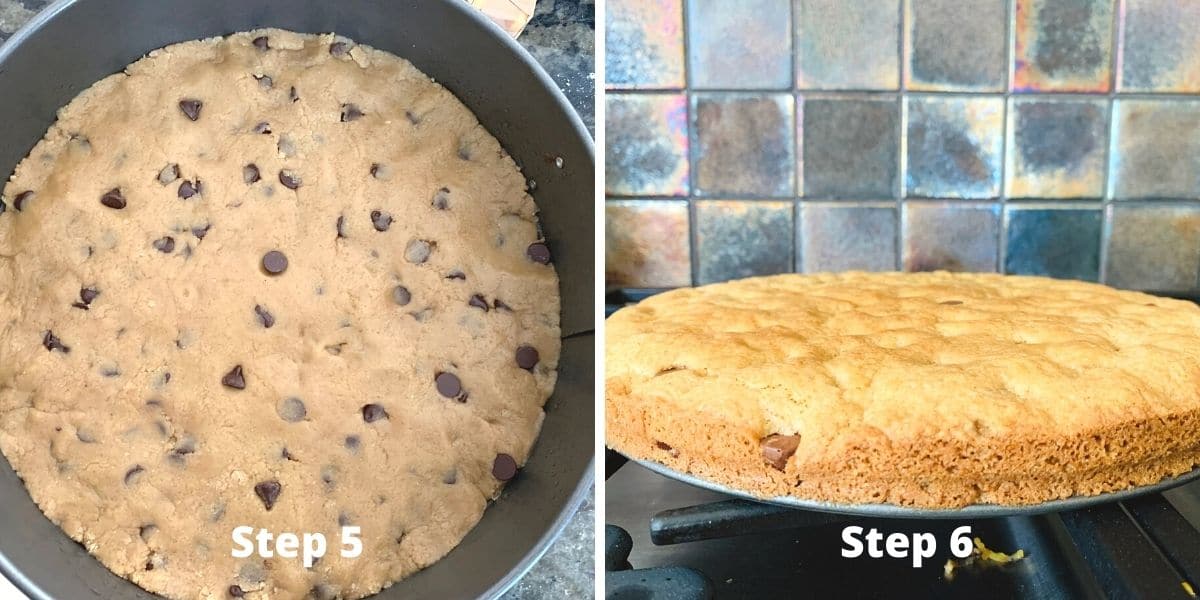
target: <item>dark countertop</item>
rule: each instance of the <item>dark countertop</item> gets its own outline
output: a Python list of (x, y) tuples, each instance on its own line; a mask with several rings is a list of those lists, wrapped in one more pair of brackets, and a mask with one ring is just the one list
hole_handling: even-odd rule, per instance
[[(595, 82), (594, 62), (595, 8), (594, 0), (539, 0), (535, 16), (519, 40), (559, 85), (594, 136)], [(528, 574), (505, 596), (505, 600), (531, 600), (593, 597), (594, 565), (594, 491), (558, 540)], [(49, 0), (0, 0), (0, 41), (5, 40), (39, 10), (49, 4)], [(4, 592), (4, 584), (0, 581), (0, 592)]]

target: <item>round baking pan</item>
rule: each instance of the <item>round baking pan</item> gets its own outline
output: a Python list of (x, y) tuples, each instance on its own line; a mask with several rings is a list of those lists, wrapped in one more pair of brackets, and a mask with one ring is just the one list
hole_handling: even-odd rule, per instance
[(853, 504), (808, 500), (792, 497), (763, 498), (689, 474), (679, 472), (654, 461), (631, 459), (650, 470), (667, 477), (705, 489), (749, 500), (804, 510), (877, 518), (937, 519), (974, 519), (1032, 515), (1075, 510), (1095, 505), (1128, 500), (1142, 495), (1161, 492), (1200, 479), (1200, 467), (1175, 478), (1165, 479), (1155, 484), (1092, 496), (1079, 496), (1029, 505), (1003, 505), (979, 504), (951, 509), (931, 509), (883, 503), (871, 504)]
[[(401, 56), (457, 94), (537, 185), (533, 193), (561, 281), (563, 345), (557, 389), (547, 404), (544, 425), (527, 465), (457, 548), (433, 566), (381, 592), (376, 598), (497, 598), (533, 565), (564, 527), (590, 487), (593, 455), (594, 285), (594, 156), (590, 136), (553, 82), (519, 45), (461, 0), (62, 0), (53, 3), (0, 48), (0, 175), (6, 179), (53, 122), (57, 110), (88, 86), (157, 48), (178, 42), (270, 26), (310, 33), (335, 32)], [(0, 462), (0, 572), (34, 600), (149, 599), (152, 595), (111, 573), (42, 515), (5, 459)]]

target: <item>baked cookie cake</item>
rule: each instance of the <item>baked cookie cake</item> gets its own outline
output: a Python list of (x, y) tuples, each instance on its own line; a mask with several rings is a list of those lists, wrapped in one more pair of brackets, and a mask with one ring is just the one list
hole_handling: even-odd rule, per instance
[[(559, 347), (557, 279), (523, 175), (498, 143), (453, 95), (401, 58), (333, 35), (304, 35), (272, 29), (179, 44), (155, 51), (74, 98), (4, 187), (0, 218), (0, 448), (45, 514), (114, 572), (166, 598), (360, 598), (439, 560), (459, 542), (528, 457), (555, 381)], [(231, 532), (236, 527), (325, 535), (328, 553), (308, 569), (299, 558), (233, 558)], [(361, 555), (343, 558), (342, 526), (360, 527)]]
[(606, 323), (606, 437), (612, 449), (764, 497), (786, 496), (839, 503), (885, 503), (948, 509), (978, 503), (1023, 505), (1080, 495), (1094, 495), (1152, 483), (1187, 472), (1200, 463), (1200, 308), (1191, 303), (1080, 282), (989, 274), (936, 273), (781, 275), (671, 291), (616, 312)]

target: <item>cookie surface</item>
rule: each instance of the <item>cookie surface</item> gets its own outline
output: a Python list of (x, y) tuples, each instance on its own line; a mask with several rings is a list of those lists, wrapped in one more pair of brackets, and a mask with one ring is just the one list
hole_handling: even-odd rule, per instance
[(608, 445), (631, 456), (654, 461), (765, 497), (784, 496), (839, 502), (898, 504), (945, 508), (977, 503), (1028, 504), (1077, 495), (1092, 495), (1160, 481), (1200, 465), (1200, 308), (1191, 303), (1079, 282), (985, 274), (918, 273), (851, 273), (763, 277), (663, 293), (614, 314), (606, 324), (606, 415)]
[[(170, 598), (358, 598), (372, 593), (440, 559), (459, 542), (529, 454), (555, 381), (559, 349), (558, 281), (539, 237), (535, 205), (514, 162), (454, 96), (402, 59), (342, 38), (265, 30), (170, 46), (97, 83), (69, 104), (5, 187), (0, 234), (0, 447), (43, 512), (117, 574)], [(309, 570), (297, 559), (232, 558), (231, 531), (238, 526), (325, 535), (330, 550)], [(340, 557), (341, 525), (360, 526), (363, 551), (357, 559)]]

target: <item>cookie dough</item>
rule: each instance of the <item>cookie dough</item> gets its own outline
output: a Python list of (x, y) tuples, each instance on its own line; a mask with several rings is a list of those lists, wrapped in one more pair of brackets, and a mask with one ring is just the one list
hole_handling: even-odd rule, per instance
[[(368, 595), (438, 560), (457, 544), (528, 457), (555, 382), (559, 345), (557, 280), (524, 179), (512, 159), (454, 96), (403, 59), (333, 35), (305, 35), (272, 29), (174, 45), (154, 52), (82, 93), (66, 107), (4, 188), (0, 235), (0, 447), (46, 515), (115, 573), (168, 598), (356, 598)], [(331, 550), (309, 570), (297, 559), (232, 558), (232, 530), (243, 525), (278, 533), (323, 533)], [(340, 527), (360, 526), (363, 551), (357, 559), (340, 557)]]
[(1200, 463), (1200, 308), (1192, 303), (1080, 282), (990, 274), (941, 273), (851, 273), (762, 277), (664, 293), (613, 314), (606, 324), (606, 434), (610, 447), (764, 497), (784, 496), (843, 503), (887, 503), (947, 509), (977, 503), (1015, 505), (1120, 490), (1187, 472)]

